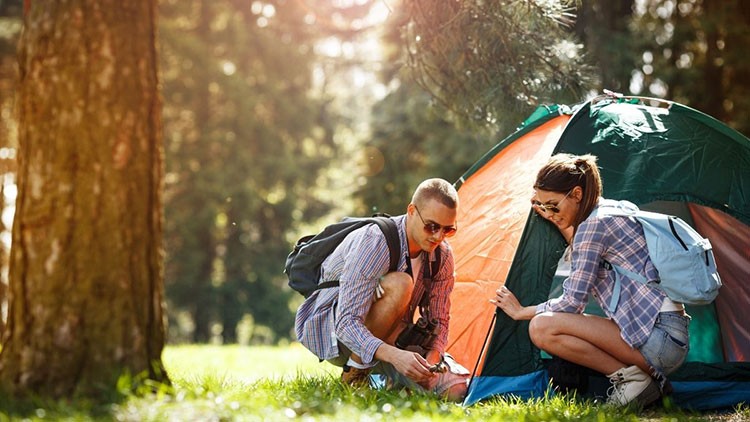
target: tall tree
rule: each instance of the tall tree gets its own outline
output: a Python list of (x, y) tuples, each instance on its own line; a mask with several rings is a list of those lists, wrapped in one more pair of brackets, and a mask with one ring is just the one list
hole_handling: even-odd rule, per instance
[(167, 159), (166, 198), (167, 294), (172, 322), (187, 314), (193, 325), (188, 340), (204, 342), (217, 337), (226, 342), (236, 342), (236, 325), (247, 315), (271, 332), (270, 340), (289, 336), (293, 322), (290, 301), (293, 292), (285, 286), (282, 263), (290, 247), (288, 236), (300, 225), (327, 212), (330, 207), (315, 194), (321, 184), (321, 175), (335, 153), (332, 130), (336, 120), (312, 75), (320, 68), (314, 47), (328, 29), (317, 31), (314, 2), (296, 2), (292, 8), (286, 0), (274, 0), (265, 2), (188, 0), (161, 3)]
[(9, 319), (0, 356), (0, 382), (5, 391), (60, 396), (95, 393), (113, 387), (122, 372), (145, 373), (153, 379), (165, 379), (160, 358), (164, 342), (162, 301), (161, 204), (162, 158), (155, 36), (155, 1), (135, 0), (103, 3), (91, 0), (76, 0), (57, 3), (29, 2), (20, 44), (19, 137), (18, 194), (11, 255)]
[(395, 214), (402, 213), (410, 201), (413, 190), (426, 177), (439, 177), (454, 182), (497, 141), (490, 131), (482, 127), (468, 130), (456, 126), (446, 114), (445, 109), (432, 101), (429, 94), (409, 79), (404, 78), (398, 87), (376, 104), (372, 111), (373, 119), (370, 138), (366, 141), (361, 152), (365, 166), (366, 183), (355, 194), (363, 207), (357, 214), (366, 215), (377, 211)]
[(166, 294), (170, 307), (170, 326), (179, 327), (176, 311), (183, 311), (189, 315), (193, 328), (189, 339), (194, 342), (208, 342), (211, 338), (211, 324), (215, 318), (217, 298), (211, 282), (217, 255), (216, 220), (222, 200), (226, 195), (217, 171), (223, 158), (211, 152), (219, 147), (221, 141), (210, 135), (217, 132), (214, 105), (209, 87), (221, 80), (220, 65), (214, 58), (211, 49), (214, 44), (211, 27), (217, 5), (209, 1), (161, 2), (161, 38), (165, 104), (164, 120), (167, 146), (166, 161), (167, 179), (165, 196)]
[(634, 0), (590, 0), (583, 2), (579, 2), (576, 14), (575, 31), (579, 38), (584, 42), (587, 61), (593, 64), (598, 75), (596, 90), (608, 89), (617, 92), (628, 93), (632, 74), (636, 67), (636, 63), (640, 61), (639, 52), (636, 48), (636, 42), (629, 29), (632, 22)]
[(591, 84), (592, 71), (581, 55), (582, 47), (572, 34), (574, 1), (551, 2), (542, 0), (522, 1), (455, 1), (416, 0), (402, 2), (409, 18), (403, 30), (409, 66), (413, 69), (416, 80), (442, 104), (465, 122), (497, 128), (503, 133), (510, 133), (539, 103), (579, 101)]
[(750, 122), (746, 117), (750, 108), (750, 62), (746, 57), (750, 42), (750, 3), (740, 0), (715, 1), (705, 0), (650, 0), (636, 3), (631, 36), (637, 41), (638, 55), (637, 67), (634, 71), (636, 93), (678, 101), (707, 113), (746, 134), (750, 134)]
[[(16, 47), (21, 26), (22, 0), (5, 0), (0, 2), (0, 26), (4, 28), (0, 32), (0, 211), (4, 211), (7, 204), (5, 200), (6, 185), (14, 179), (15, 173), (15, 150), (17, 146), (17, 137), (16, 122), (12, 115), (17, 79)], [(0, 242), (0, 310), (6, 302), (7, 280), (9, 249), (4, 242)], [(0, 311), (0, 336), (1, 338), (5, 322), (5, 317)], [(0, 219), (0, 232), (4, 233), (10, 229), (2, 219)]]

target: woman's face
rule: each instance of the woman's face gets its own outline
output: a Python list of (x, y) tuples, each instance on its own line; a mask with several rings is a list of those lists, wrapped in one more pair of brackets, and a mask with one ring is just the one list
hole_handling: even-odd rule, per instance
[(531, 199), (536, 212), (556, 225), (560, 230), (564, 230), (572, 226), (578, 212), (582, 195), (582, 191), (580, 187), (576, 186), (570, 191), (563, 193), (536, 189), (534, 198)]

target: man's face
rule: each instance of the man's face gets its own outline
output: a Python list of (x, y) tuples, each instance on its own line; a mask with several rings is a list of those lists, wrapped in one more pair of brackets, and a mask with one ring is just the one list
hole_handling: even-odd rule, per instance
[(407, 209), (408, 216), (407, 231), (409, 239), (409, 248), (410, 254), (413, 258), (422, 251), (432, 252), (436, 249), (446, 236), (455, 233), (456, 225), (457, 210), (450, 208), (435, 200), (429, 200), (419, 206), (414, 204), (410, 204)]

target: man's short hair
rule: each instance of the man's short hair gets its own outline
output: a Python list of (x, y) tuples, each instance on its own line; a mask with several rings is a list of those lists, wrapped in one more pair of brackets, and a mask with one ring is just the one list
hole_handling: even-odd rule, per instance
[(429, 200), (433, 199), (452, 209), (456, 209), (458, 205), (458, 195), (454, 186), (445, 180), (440, 178), (432, 178), (424, 181), (417, 187), (413, 195), (411, 202), (418, 206), (422, 205)]

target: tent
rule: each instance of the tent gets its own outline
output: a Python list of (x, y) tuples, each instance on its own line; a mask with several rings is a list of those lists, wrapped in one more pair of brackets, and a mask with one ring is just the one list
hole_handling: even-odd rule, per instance
[[(491, 396), (543, 397), (556, 361), (535, 347), (528, 337), (528, 322), (515, 322), (488, 302), (504, 282), (524, 305), (536, 304), (554, 296), (566, 272), (561, 260), (566, 244), (557, 229), (531, 211), (530, 199), (537, 170), (556, 152), (597, 154), (606, 198), (631, 200), (643, 209), (681, 216), (712, 242), (723, 286), (714, 304), (690, 307), (690, 352), (684, 365), (669, 377), (674, 388), (673, 401), (677, 406), (699, 410), (723, 408), (750, 401), (750, 140), (710, 116), (677, 103), (653, 99), (605, 95), (575, 106), (554, 105), (540, 107), (512, 134), (493, 147), (456, 182), (461, 203), (458, 219), (460, 229), (451, 242), (456, 258), (456, 284), (453, 293), (448, 351), (474, 372), (465, 406)], [(603, 375), (575, 368), (579, 397), (602, 397), (609, 383)], [(587, 312), (597, 313), (596, 304), (589, 304)]]

